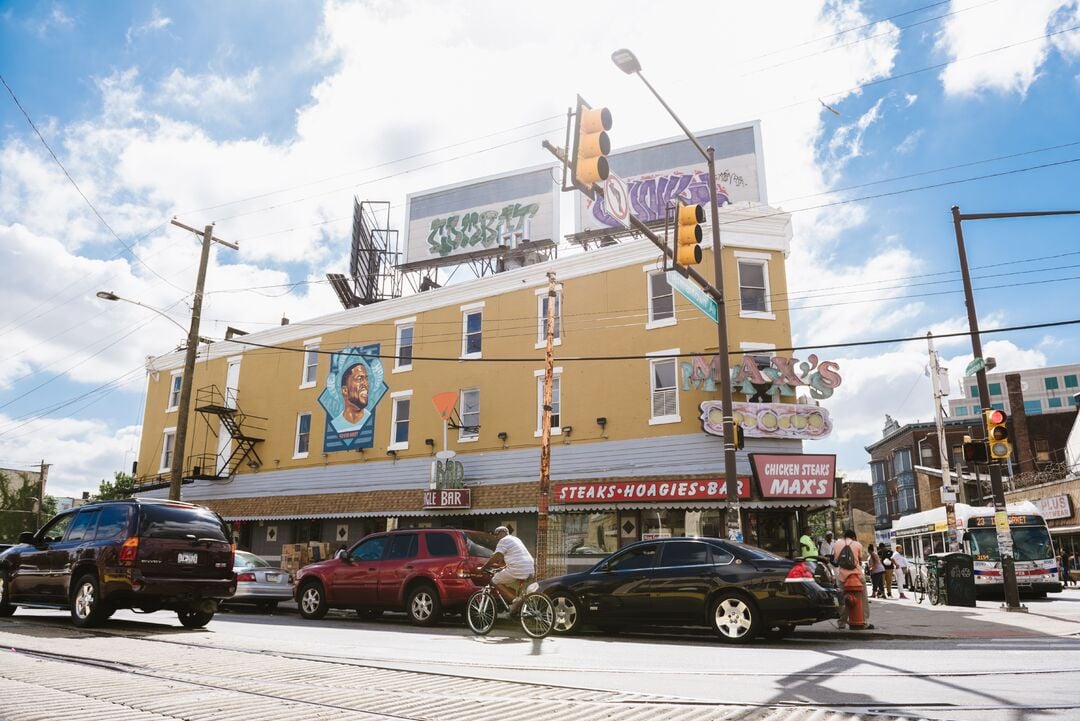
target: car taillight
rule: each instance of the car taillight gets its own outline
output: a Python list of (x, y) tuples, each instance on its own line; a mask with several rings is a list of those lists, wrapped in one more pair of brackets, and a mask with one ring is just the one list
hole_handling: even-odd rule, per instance
[(256, 578), (254, 573), (241, 573), (236, 576), (237, 582), (255, 582)]
[(231, 568), (235, 566), (235, 562), (236, 544), (232, 542), (231, 547), (231, 553), (229, 567)]
[(795, 564), (789, 571), (784, 581), (792, 581), (813, 580), (814, 576), (810, 567), (807, 563), (800, 561)]
[(120, 549), (119, 556), (119, 562), (126, 564), (133, 564), (136, 560), (139, 542), (138, 537), (130, 537), (125, 540)]
[(460, 578), (468, 578), (471, 574), (468, 565), (467, 560), (459, 562), (453, 576)]

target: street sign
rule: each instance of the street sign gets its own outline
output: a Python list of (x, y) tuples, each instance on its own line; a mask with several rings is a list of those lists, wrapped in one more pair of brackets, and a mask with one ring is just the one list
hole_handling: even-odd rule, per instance
[(605, 211), (627, 229), (631, 228), (630, 216), (631, 212), (628, 187), (620, 177), (613, 173), (609, 173), (604, 185), (603, 202)]
[(965, 369), (965, 376), (970, 376), (985, 368), (986, 364), (983, 358), (980, 357), (976, 358), (967, 365)]
[(702, 289), (676, 271), (670, 270), (665, 274), (670, 285), (692, 304), (716, 323), (718, 320), (718, 308), (716, 300), (707, 295)]
[(957, 499), (957, 495), (956, 488), (952, 486), (943, 486), (941, 489), (941, 499), (943, 503), (955, 503)]

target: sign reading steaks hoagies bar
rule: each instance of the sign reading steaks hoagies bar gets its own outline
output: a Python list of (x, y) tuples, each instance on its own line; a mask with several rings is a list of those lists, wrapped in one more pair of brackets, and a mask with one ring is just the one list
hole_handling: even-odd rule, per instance
[(462, 508), (466, 509), (471, 508), (471, 489), (465, 488), (458, 488), (454, 489), (437, 489), (424, 491), (423, 504), (424, 509)]
[[(724, 479), (707, 479), (703, 480), (674, 480), (624, 481), (589, 483), (553, 483), (553, 503), (647, 502), (654, 501), (705, 500), (726, 500), (726, 487)], [(737, 478), (740, 498), (750, 498), (750, 479), (746, 477)]]
[(834, 497), (835, 469), (835, 455), (774, 454), (750, 453), (749, 456), (753, 472), (764, 499), (830, 499)]

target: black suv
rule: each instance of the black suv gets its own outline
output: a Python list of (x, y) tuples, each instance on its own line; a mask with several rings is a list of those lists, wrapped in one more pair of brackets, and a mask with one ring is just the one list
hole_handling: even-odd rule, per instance
[(57, 515), (36, 533), (22, 532), (18, 545), (0, 553), (0, 617), (10, 616), (18, 606), (69, 609), (75, 625), (86, 628), (101, 623), (117, 609), (128, 608), (142, 611), (175, 610), (184, 627), (199, 628), (211, 621), (220, 601), (234, 595), (236, 584), (233, 566), (234, 549), (227, 524), (210, 509), (182, 502), (134, 498), (93, 503)]

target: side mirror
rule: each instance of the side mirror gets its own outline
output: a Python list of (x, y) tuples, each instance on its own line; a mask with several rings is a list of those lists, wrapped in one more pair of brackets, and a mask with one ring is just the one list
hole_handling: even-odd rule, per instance
[(339, 560), (343, 561), (347, 563), (351, 562), (348, 553), (346, 549), (341, 549), (337, 551), (334, 557)]
[(35, 533), (27, 531), (20, 533), (18, 540), (20, 544), (28, 544), (32, 545), (35, 544)]

